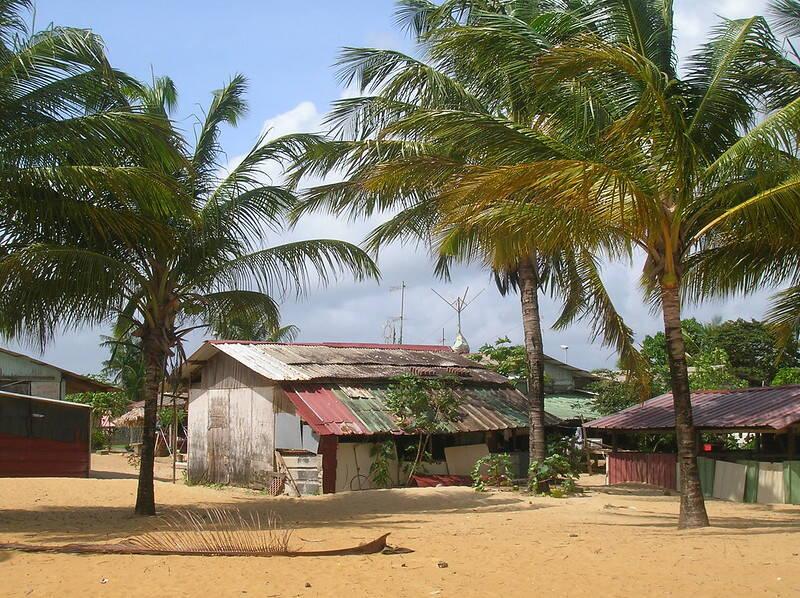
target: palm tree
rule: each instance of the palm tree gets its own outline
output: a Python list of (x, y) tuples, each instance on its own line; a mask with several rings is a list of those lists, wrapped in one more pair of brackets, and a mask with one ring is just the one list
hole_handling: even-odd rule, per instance
[(211, 331), (217, 339), (231, 339), (251, 341), (274, 342), (292, 342), (296, 340), (301, 330), (295, 325), (277, 325), (268, 318), (259, 318), (255, 320), (246, 320), (242, 317), (232, 316), (228, 322), (220, 324)]
[[(244, 77), (237, 76), (215, 94), (200, 127), (193, 150), (185, 158), (190, 167), (173, 172), (172, 183), (188, 206), (183, 213), (145, 215), (155, 221), (151, 232), (144, 231), (134, 243), (127, 237), (108, 236), (57, 246), (44, 239), (14, 252), (0, 262), (0, 288), (4, 289), (3, 307), (21, 330), (58, 323), (62, 327), (76, 327), (90, 323), (116, 321), (115, 338), (136, 337), (141, 348), (144, 370), (143, 397), (145, 404), (142, 453), (135, 513), (155, 515), (153, 471), (157, 402), (168, 359), (183, 357), (182, 340), (190, 330), (203, 327), (220, 330), (239, 318), (278, 326), (278, 299), (304, 290), (313, 276), (325, 284), (338, 271), (350, 272), (358, 279), (379, 277), (374, 263), (362, 250), (348, 243), (332, 240), (306, 240), (270, 246), (264, 244), (266, 234), (283, 232), (286, 214), (295, 206), (295, 196), (282, 186), (265, 184), (265, 165), (292, 156), (302, 148), (303, 138), (260, 140), (237, 165), (227, 171), (222, 162), (224, 155), (218, 141), (223, 125), (235, 125), (246, 110)], [(142, 100), (152, 114), (165, 116), (177, 100), (173, 83), (161, 78), (143, 92)]]
[(102, 234), (106, 231), (135, 238), (146, 224), (120, 197), (133, 198), (132, 191), (146, 189), (149, 197), (162, 202), (161, 209), (169, 209), (167, 183), (158, 176), (162, 168), (176, 167), (180, 163), (167, 122), (145, 113), (129, 102), (127, 94), (138, 88), (138, 83), (109, 65), (101, 39), (90, 31), (52, 26), (44, 31), (31, 32), (25, 22), (25, 12), (32, 8), (31, 0), (0, 0), (0, 177), (0, 253), (23, 245), (46, 229), (55, 241), (65, 230), (73, 234)]
[[(527, 125), (536, 117), (530, 111), (532, 91), (524, 86), (511, 85), (505, 71), (516, 66), (494, 62), (490, 71), (475, 58), (468, 36), (472, 26), (527, 33), (545, 39), (551, 33), (536, 23), (541, 11), (529, 0), (506, 3), (451, 1), (439, 6), (424, 1), (402, 2), (399, 17), (412, 29), (432, 60), (428, 63), (394, 51), (346, 48), (340, 61), (342, 81), (372, 95), (339, 101), (328, 119), (334, 139), (320, 139), (295, 166), (294, 181), (308, 175), (324, 176), (344, 171), (345, 181), (313, 187), (305, 195), (303, 210), (326, 208), (336, 214), (363, 218), (378, 212), (393, 212), (393, 216), (367, 238), (367, 248), (375, 252), (391, 241), (427, 243), (437, 258), (437, 273), (446, 277), (452, 261), (478, 261), (494, 271), (502, 292), (519, 289), (529, 376), (530, 458), (545, 459), (544, 412), (544, 353), (538, 293), (546, 290), (565, 299), (565, 309), (556, 326), (566, 326), (577, 318), (601, 313), (594, 331), (622, 351), (626, 365), (641, 371), (641, 362), (633, 345), (632, 333), (619, 318), (601, 282), (594, 253), (604, 250), (618, 254), (625, 246), (594, 235), (579, 236), (560, 225), (561, 220), (550, 210), (551, 232), (534, 238), (529, 233), (496, 236), (468, 223), (448, 218), (442, 207), (443, 193), (470, 169), (506, 164), (511, 152), (525, 148), (529, 155), (553, 156), (553, 150), (537, 140)], [(542, 43), (515, 54), (515, 60), (534, 60), (542, 54)], [(516, 17), (524, 12), (526, 22)]]
[[(723, 296), (735, 293), (752, 293), (767, 287), (783, 287), (773, 298), (773, 304), (765, 319), (776, 332), (780, 346), (784, 347), (800, 333), (800, 235), (800, 202), (790, 179), (779, 194), (768, 188), (728, 210), (717, 218), (704, 246), (693, 258), (694, 268), (689, 272), (691, 289), (698, 293), (711, 296)], [(774, 0), (769, 7), (777, 30), (787, 36), (785, 40), (791, 61), (778, 61), (770, 67), (783, 78), (783, 90), (775, 94), (766, 108), (770, 113), (750, 136), (758, 135), (757, 142), (771, 143), (775, 149), (785, 148), (791, 156), (795, 145), (791, 137), (796, 134), (797, 112), (800, 105), (800, 56), (790, 38), (800, 34), (800, 3), (796, 0)], [(789, 158), (788, 169), (796, 168)], [(779, 172), (775, 181), (782, 180)]]
[[(543, 206), (567, 208), (593, 220), (596, 226), (608, 225), (647, 255), (642, 281), (648, 298), (661, 308), (667, 340), (676, 419), (681, 485), (680, 528), (709, 525), (696, 468), (697, 439), (692, 420), (685, 347), (680, 322), (683, 289), (704, 248), (715, 243), (717, 223), (733, 209), (741, 218), (767, 225), (780, 211), (798, 211), (798, 171), (792, 148), (800, 130), (799, 105), (786, 98), (786, 89), (797, 83), (765, 20), (761, 17), (721, 22), (709, 40), (689, 60), (686, 76), (678, 78), (673, 47), (673, 9), (670, 1), (647, 3), (586, 3), (580, 11), (584, 29), (550, 48), (516, 83), (533, 83), (543, 101), (542, 118), (531, 125), (532, 135), (558, 145), (558, 158), (521, 157), (517, 164), (475, 168), (448, 191), (447, 201), (454, 217), (502, 234), (523, 230), (542, 232), (550, 224), (539, 216)], [(763, 104), (775, 110), (764, 121), (757, 122), (757, 108)], [(563, 109), (546, 109), (549, 93)]]

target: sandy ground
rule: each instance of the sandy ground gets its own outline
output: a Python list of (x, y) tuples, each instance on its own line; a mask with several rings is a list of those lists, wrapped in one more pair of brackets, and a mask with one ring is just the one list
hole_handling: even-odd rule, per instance
[[(0, 552), (0, 595), (7, 596), (315, 596), (651, 596), (800, 596), (800, 508), (784, 505), (772, 507), (708, 501), (714, 528), (683, 533), (676, 530), (677, 499), (654, 490), (599, 487), (599, 477), (585, 480), (590, 487), (585, 497), (564, 499), (534, 498), (512, 493), (478, 493), (466, 488), (416, 489), (360, 492), (299, 499), (271, 498), (252, 491), (156, 483), (157, 500), (162, 510), (211, 506), (234, 507), (244, 512), (274, 510), (295, 527), (293, 547), (309, 549), (351, 546), (390, 532), (389, 543), (414, 550), (408, 554), (310, 558), (171, 557), (62, 555)], [(114, 541), (165, 525), (158, 519), (132, 516), (136, 479), (123, 456), (94, 456), (95, 479), (0, 479), (0, 541), (51, 543)], [(156, 474), (169, 479), (172, 469), (162, 462)]]

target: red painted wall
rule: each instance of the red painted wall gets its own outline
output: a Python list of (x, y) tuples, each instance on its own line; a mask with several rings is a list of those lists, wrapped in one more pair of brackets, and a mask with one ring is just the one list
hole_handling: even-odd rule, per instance
[(89, 445), (82, 442), (63, 442), (45, 439), (0, 434), (0, 477), (85, 477), (89, 475), (90, 464)]
[(670, 454), (627, 452), (609, 454), (607, 460), (607, 468), (609, 484), (616, 484), (629, 482), (642, 483), (669, 489), (677, 489), (676, 455)]

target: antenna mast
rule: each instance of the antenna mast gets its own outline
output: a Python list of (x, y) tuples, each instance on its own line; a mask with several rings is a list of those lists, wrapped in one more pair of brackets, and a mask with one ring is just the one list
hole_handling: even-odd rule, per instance
[[(463, 296), (458, 296), (453, 301), (449, 300), (444, 297), (434, 289), (431, 289), (433, 292), (457, 313), (457, 333), (455, 347), (459, 347), (464, 352), (469, 352), (469, 347), (462, 333), (462, 324), (461, 313), (479, 297), (484, 289), (478, 292), (472, 299), (468, 300), (469, 287), (467, 287)], [(444, 331), (443, 333), (443, 342), (444, 340)]]
[(394, 291), (399, 290), (401, 295), (400, 305), (399, 328), (399, 344), (403, 344), (404, 314), (404, 300), (405, 290), (407, 286), (404, 281), (401, 281), (401, 285), (397, 286), (390, 287), (390, 292)]

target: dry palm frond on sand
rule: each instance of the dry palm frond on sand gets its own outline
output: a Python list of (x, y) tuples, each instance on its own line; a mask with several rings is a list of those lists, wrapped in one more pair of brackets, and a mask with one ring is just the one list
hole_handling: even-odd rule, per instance
[(210, 509), (203, 512), (179, 511), (161, 518), (169, 530), (149, 532), (114, 544), (89, 544), (39, 545), (16, 543), (0, 543), (0, 550), (15, 550), (29, 552), (92, 554), (217, 556), (335, 556), (379, 553), (386, 548), (387, 533), (370, 542), (351, 548), (309, 551), (291, 550), (289, 544), (294, 529), (282, 526), (280, 518), (271, 512), (265, 518), (256, 512), (244, 517), (238, 510)]

